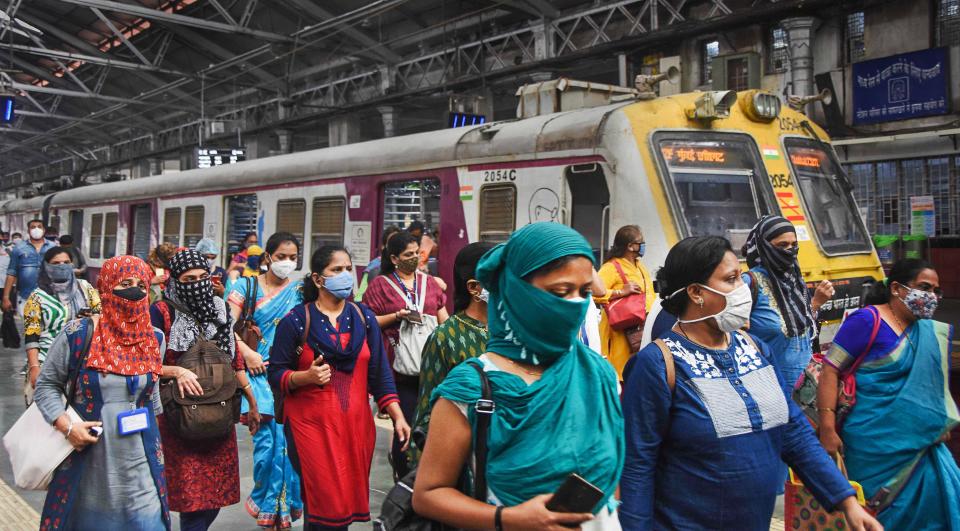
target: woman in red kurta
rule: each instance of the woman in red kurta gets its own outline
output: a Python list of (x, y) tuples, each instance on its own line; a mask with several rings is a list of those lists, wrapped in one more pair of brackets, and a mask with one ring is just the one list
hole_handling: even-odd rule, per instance
[[(237, 356), (230, 316), (222, 299), (214, 296), (206, 258), (195, 250), (184, 250), (171, 257), (170, 265), (173, 281), (166, 290), (164, 300), (154, 303), (150, 310), (152, 324), (167, 336), (167, 348), (163, 362), (163, 378), (176, 378), (176, 384), (182, 394), (202, 394), (202, 388), (193, 372), (177, 365), (180, 356), (190, 349), (197, 340), (198, 331), (202, 329), (204, 336), (232, 357), (239, 384), (252, 406), (247, 418), (250, 432), (255, 433), (259, 425), (259, 416), (246, 374), (242, 356)], [(240, 498), (238, 451), (236, 434), (232, 433), (225, 437), (198, 441), (182, 440), (159, 416), (158, 422), (163, 448), (170, 510), (180, 512), (182, 531), (207, 530), (222, 507), (238, 503)]]
[(401, 410), (376, 317), (370, 309), (345, 300), (352, 295), (354, 284), (351, 259), (345, 249), (327, 246), (316, 250), (311, 261), (312, 276), (304, 281), (304, 305), (296, 307), (279, 323), (272, 350), (268, 376), (271, 386), (283, 396), (283, 421), (290, 459), (302, 480), (302, 496), (305, 503), (305, 529), (344, 529), (352, 523), (369, 521), (369, 477), (376, 440), (376, 430), (367, 397), (373, 395), (380, 409), (386, 411), (393, 420), (395, 431), (406, 447), (411, 432)]

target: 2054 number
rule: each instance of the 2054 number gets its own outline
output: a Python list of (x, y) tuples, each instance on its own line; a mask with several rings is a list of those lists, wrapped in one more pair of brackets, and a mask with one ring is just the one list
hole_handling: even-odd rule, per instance
[(515, 181), (517, 177), (517, 169), (502, 169), (500, 170), (488, 170), (483, 172), (483, 182), (487, 183), (498, 182)]

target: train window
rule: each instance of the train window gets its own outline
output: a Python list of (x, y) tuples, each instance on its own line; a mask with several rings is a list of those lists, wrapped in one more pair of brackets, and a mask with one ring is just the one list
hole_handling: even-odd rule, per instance
[(83, 216), (84, 214), (82, 209), (76, 209), (69, 212), (69, 232), (74, 238), (77, 246), (81, 245), (83, 229)]
[(493, 242), (497, 243), (506, 241), (514, 230), (516, 226), (516, 200), (517, 194), (516, 187), (512, 184), (497, 184), (484, 186), (480, 189), (479, 218), (479, 237), (481, 241)]
[(192, 249), (203, 237), (204, 206), (187, 206), (184, 212), (184, 228), (183, 245)]
[(93, 214), (91, 217), (91, 228), (89, 246), (89, 257), (100, 259), (102, 255), (102, 245), (103, 214)]
[(852, 186), (835, 158), (817, 142), (810, 139), (788, 138), (784, 142), (798, 190), (810, 225), (818, 242), (826, 254), (869, 252), (872, 248), (858, 210), (851, 194)]
[(427, 230), (431, 231), (439, 226), (440, 182), (436, 179), (418, 180), (395, 182), (384, 185), (384, 212), (383, 229), (392, 224), (404, 229), (412, 222), (416, 220), (423, 222)]
[(164, 221), (163, 226), (162, 241), (165, 242), (171, 243), (176, 246), (179, 246), (180, 240), (181, 212), (181, 208), (177, 207), (178, 208), (168, 208), (164, 210)]
[(773, 204), (772, 190), (754, 142), (747, 135), (733, 134), (663, 132), (654, 136), (655, 152), (659, 160), (662, 174), (671, 192), (670, 197), (675, 215), (684, 236), (701, 236), (712, 235), (735, 239), (742, 232), (751, 229), (759, 217), (770, 212)]
[(345, 217), (345, 202), (343, 198), (318, 198), (313, 200), (312, 209), (311, 240), (311, 252), (325, 245), (341, 246), (343, 242), (343, 233)]
[(301, 268), (303, 260), (303, 247), (305, 226), (306, 204), (305, 200), (299, 199), (288, 199), (286, 200), (279, 200), (277, 204), (277, 215), (276, 232), (288, 232), (294, 235), (301, 244), (298, 262), (297, 269)]
[[(259, 234), (258, 225), (258, 202), (256, 194), (231, 195), (226, 198), (227, 221), (226, 219), (227, 255), (231, 258), (242, 250), (242, 244), (247, 233)], [(266, 242), (261, 241), (261, 247)]]
[(118, 213), (114, 212), (105, 213), (104, 221), (103, 244), (103, 258), (110, 258), (116, 256), (117, 250)]

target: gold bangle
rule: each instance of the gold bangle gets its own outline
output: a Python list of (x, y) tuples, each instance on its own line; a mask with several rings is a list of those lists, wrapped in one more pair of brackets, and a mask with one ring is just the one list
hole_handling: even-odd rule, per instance
[(241, 387), (242, 390), (246, 390), (252, 387), (253, 386), (249, 383)]
[(817, 411), (820, 412), (831, 412), (835, 414), (836, 412), (836, 410), (832, 408), (817, 408)]

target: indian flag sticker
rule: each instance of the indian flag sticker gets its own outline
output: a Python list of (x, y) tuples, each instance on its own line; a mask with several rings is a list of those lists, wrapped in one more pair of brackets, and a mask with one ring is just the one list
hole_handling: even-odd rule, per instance
[(764, 159), (771, 160), (780, 160), (780, 155), (778, 149), (774, 147), (763, 147), (762, 152)]
[(460, 201), (468, 201), (473, 199), (473, 186), (461, 186), (459, 191)]

